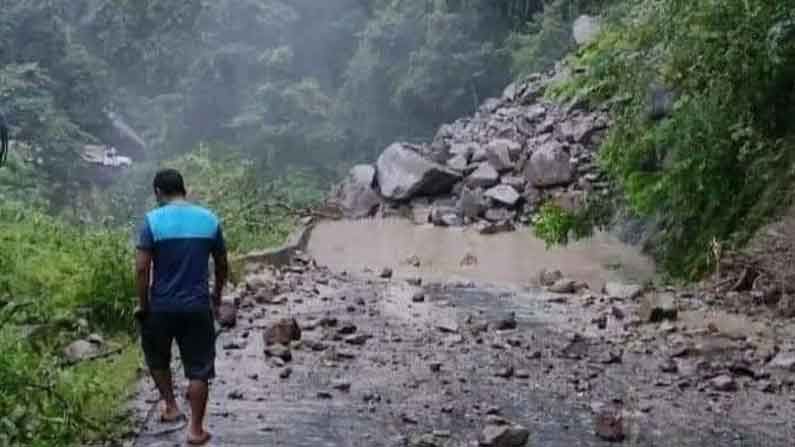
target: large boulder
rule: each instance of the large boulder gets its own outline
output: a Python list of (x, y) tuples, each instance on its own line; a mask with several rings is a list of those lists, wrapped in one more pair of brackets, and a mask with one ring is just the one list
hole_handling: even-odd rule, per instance
[(582, 15), (574, 21), (572, 31), (575, 41), (579, 45), (586, 45), (597, 39), (602, 27), (600, 18), (588, 15)]
[(525, 169), (525, 175), (529, 183), (535, 186), (542, 187), (546, 187), (570, 184), (573, 179), (573, 170), (570, 161), (570, 156), (564, 149), (561, 144), (555, 141), (549, 141), (536, 150), (531, 157)]
[(347, 176), (334, 192), (332, 196), (331, 202), (336, 204), (341, 210), (346, 217), (355, 219), (373, 216), (381, 202), (381, 198), (373, 188), (376, 174), (375, 168), (370, 165), (357, 165), (352, 168)]
[(512, 187), (508, 185), (500, 184), (486, 191), (484, 196), (504, 205), (513, 206), (519, 201), (520, 197), (519, 193)]
[(510, 139), (498, 139), (490, 142), (486, 149), (487, 160), (500, 172), (513, 170), (514, 166), (514, 160), (518, 159), (522, 149), (522, 145)]
[(479, 216), (483, 214), (485, 207), (485, 201), (483, 195), (482, 190), (478, 189), (471, 189), (465, 186), (461, 191), (456, 206), (459, 211), (465, 218), (474, 219), (478, 218)]
[(467, 177), (465, 181), (467, 185), (473, 188), (488, 188), (497, 184), (500, 178), (499, 174), (495, 168), (488, 163), (481, 163), (476, 170)]
[(380, 187), (381, 195), (391, 200), (405, 200), (415, 196), (443, 194), (449, 192), (460, 179), (460, 174), (444, 166), (425, 159), (420, 155), (400, 143), (395, 143), (388, 147), (377, 160), (377, 180)]

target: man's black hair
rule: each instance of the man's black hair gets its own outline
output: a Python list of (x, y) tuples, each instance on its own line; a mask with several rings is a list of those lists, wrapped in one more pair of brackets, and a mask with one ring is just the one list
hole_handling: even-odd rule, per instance
[(176, 169), (164, 169), (157, 172), (152, 185), (163, 194), (169, 196), (186, 195), (186, 191), (182, 175)]

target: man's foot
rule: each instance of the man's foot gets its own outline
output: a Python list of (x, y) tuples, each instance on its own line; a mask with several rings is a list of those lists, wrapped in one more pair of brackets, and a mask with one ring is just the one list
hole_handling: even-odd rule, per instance
[(175, 407), (169, 407), (165, 401), (160, 401), (160, 421), (164, 423), (172, 423), (184, 420), (186, 419), (185, 415), (179, 411), (178, 407), (174, 406)]
[(204, 430), (202, 430), (201, 433), (197, 434), (189, 432), (187, 438), (187, 442), (189, 445), (200, 446), (205, 445), (209, 442), (211, 438), (211, 434)]

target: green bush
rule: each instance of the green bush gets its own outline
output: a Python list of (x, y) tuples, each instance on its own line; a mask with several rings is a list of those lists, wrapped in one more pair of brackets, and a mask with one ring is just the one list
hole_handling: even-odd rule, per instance
[[(552, 90), (561, 98), (583, 97), (597, 103), (613, 98), (615, 123), (601, 151), (601, 164), (618, 183), (631, 209), (641, 214), (659, 216), (662, 225), (657, 254), (667, 270), (678, 276), (692, 277), (704, 272), (709, 245), (714, 239), (742, 244), (760, 225), (791, 202), (795, 128), (790, 117), (795, 108), (795, 0), (772, 2), (764, 0), (705, 0), (693, 2), (658, 0), (631, 0), (624, 4), (625, 16), (609, 25), (598, 41), (578, 53), (570, 62), (585, 73)], [(648, 119), (652, 85), (661, 85), (678, 95), (671, 116), (657, 122)]]
[[(127, 233), (78, 228), (18, 204), (0, 204), (0, 284), (0, 375), (0, 446), (13, 445), (49, 446), (54, 445), (74, 445), (77, 441), (99, 438), (115, 430), (121, 420), (120, 407), (129, 391), (139, 363), (136, 349), (127, 349), (119, 356), (74, 367), (66, 366), (58, 355), (65, 344), (92, 331), (101, 331), (114, 346), (130, 346), (135, 291), (133, 281), (132, 252)], [(77, 323), (81, 318), (89, 322), (88, 328)]]

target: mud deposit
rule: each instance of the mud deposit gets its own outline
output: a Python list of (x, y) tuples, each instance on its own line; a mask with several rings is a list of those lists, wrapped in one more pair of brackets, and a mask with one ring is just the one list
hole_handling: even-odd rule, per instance
[(486, 236), (479, 234), (474, 228), (446, 228), (415, 224), (404, 219), (371, 219), (356, 221), (334, 221), (321, 223), (313, 231), (307, 251), (322, 264), (337, 270), (347, 270), (358, 272), (367, 267), (391, 267), (399, 276), (421, 276), (442, 280), (461, 278), (495, 283), (521, 285), (537, 285), (537, 274), (542, 268), (559, 269), (574, 279), (588, 282), (594, 290), (599, 290), (606, 281), (619, 280), (642, 282), (651, 278), (654, 273), (654, 264), (634, 247), (627, 246), (608, 234), (600, 233), (590, 239), (577, 242), (565, 247), (554, 247), (547, 249), (544, 242), (534, 236), (530, 229), (524, 227), (518, 231)]
[[(481, 243), (467, 234), (436, 229), (413, 236), (386, 228), (344, 232), (332, 225), (319, 227), (309, 248), (321, 264), (343, 259), (331, 268), (320, 267), (308, 256), (279, 271), (252, 265), (244, 284), (227, 299), (240, 303), (236, 326), (218, 336), (218, 377), (212, 386), (208, 421), (214, 446), (451, 446), (478, 446), (485, 428), (503, 419), (528, 429), (530, 446), (607, 446), (604, 418), (616, 418), (626, 446), (791, 446), (794, 433), (793, 373), (774, 365), (791, 347), (793, 329), (789, 324), (754, 321), (707, 308), (694, 294), (676, 293), (677, 318), (651, 323), (640, 316), (644, 296), (621, 297), (585, 290), (569, 294), (554, 294), (529, 285), (539, 267), (559, 267), (568, 274), (599, 284), (607, 278), (641, 278), (650, 273), (650, 264), (633, 264), (634, 253), (600, 242), (547, 255), (525, 234), (506, 235)], [(184, 431), (169, 431), (149, 412), (158, 395), (146, 380), (134, 404), (141, 428), (133, 446), (184, 446)], [(302, 329), (301, 340), (291, 342), (289, 362), (265, 354), (264, 331), (282, 318), (295, 318)], [(491, 286), (469, 280), (516, 281), (515, 285)], [(466, 269), (459, 261), (469, 253), (479, 261)], [(381, 277), (381, 267), (394, 267), (395, 278)], [(411, 255), (421, 258), (419, 268), (402, 262)], [(624, 269), (604, 269), (605, 260), (622, 263)], [(732, 321), (726, 328), (715, 322)]]

